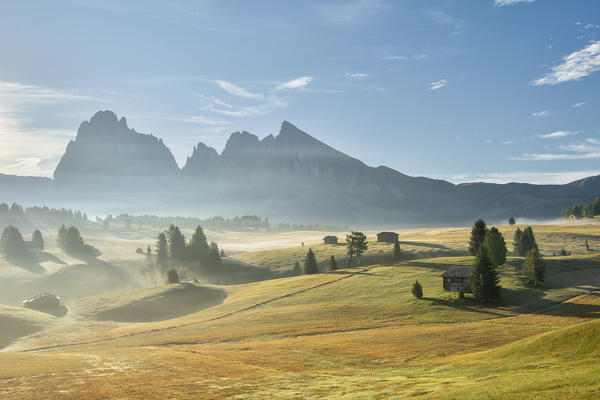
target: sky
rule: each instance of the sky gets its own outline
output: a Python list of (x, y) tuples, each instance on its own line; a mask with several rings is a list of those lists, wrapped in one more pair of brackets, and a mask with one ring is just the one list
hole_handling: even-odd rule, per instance
[(21, 2), (0, 1), (0, 120), (0, 174), (50, 176), (69, 142), (75, 137), (78, 125), (99, 110), (112, 110), (138, 132), (161, 136), (182, 167), (198, 141), (222, 151), (231, 132), (246, 130), (260, 137), (276, 133), (285, 119), (325, 143), (372, 166), (385, 165), (409, 175), (434, 177), (458, 183), (467, 181), (561, 183), (600, 173), (600, 2), (593, 0), (445, 0), (205, 1), (171, 1), (46, 0)]

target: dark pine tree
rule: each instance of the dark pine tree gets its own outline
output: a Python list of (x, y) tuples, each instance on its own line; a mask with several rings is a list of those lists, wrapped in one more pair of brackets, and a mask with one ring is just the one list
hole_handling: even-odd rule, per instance
[(534, 248), (538, 248), (538, 247), (532, 228), (528, 225), (523, 232), (521, 239), (520, 248), (519, 247), (520, 252), (519, 256), (526, 256), (529, 251)]
[(304, 273), (307, 274), (315, 274), (319, 273), (319, 271), (317, 263), (316, 258), (312, 250), (313, 249), (309, 249), (304, 262)]
[(191, 261), (201, 261), (202, 264), (206, 262), (210, 248), (203, 230), (202, 226), (197, 226), (197, 227), (190, 241), (189, 246), (189, 256)]
[(480, 218), (480, 219), (476, 220), (472, 228), (471, 235), (469, 243), (469, 251), (471, 255), (476, 255), (479, 249), (485, 238), (487, 232), (487, 228), (486, 224), (484, 220)]
[(21, 234), (17, 228), (9, 224), (4, 230), (0, 238), (0, 250), (8, 257), (22, 257), (26, 255), (26, 250), (25, 243)]
[(297, 260), (294, 265), (294, 274), (297, 276), (302, 275), (302, 269), (299, 262)]
[(329, 263), (329, 270), (331, 271), (333, 271), (337, 270), (337, 263), (335, 258), (334, 255), (331, 255)]
[(502, 234), (498, 230), (498, 229), (492, 226), (487, 233), (484, 241), (484, 245), (488, 252), (490, 259), (495, 266), (503, 265), (506, 261), (507, 250), (505, 241)]
[(400, 244), (398, 240), (397, 239), (394, 243), (393, 254), (394, 259), (396, 260), (400, 260), (401, 258), (401, 251)]
[(44, 250), (44, 241), (42, 235), (42, 234), (39, 230), (35, 230), (32, 235), (32, 241), (36, 248), (40, 250), (40, 251)]
[(174, 225), (171, 225), (168, 230), (167, 235), (169, 246), (171, 260), (177, 262), (181, 262), (186, 260), (186, 256), (187, 250), (185, 238), (178, 227)]
[(475, 298), (480, 301), (492, 301), (498, 299), (500, 296), (500, 288), (499, 283), (500, 279), (496, 268), (491, 261), (489, 257), (488, 252), (485, 246), (480, 246), (473, 262), (472, 273), (470, 280), (472, 290)]
[(514, 235), (513, 240), (513, 250), (514, 254), (520, 256), (521, 254), (521, 245), (523, 233), (524, 232), (519, 229), (521, 228), (517, 228)]
[(57, 238), (57, 246), (63, 251), (65, 251), (65, 242), (66, 238), (67, 230), (64, 224), (63, 224), (58, 231)]
[(529, 250), (526, 256), (523, 266), (523, 274), (527, 277), (529, 285), (538, 286), (543, 283), (546, 269), (544, 260), (537, 247)]
[(168, 265), (169, 256), (168, 251), (168, 243), (167, 238), (164, 232), (160, 232), (155, 245), (155, 249), (157, 257), (157, 262), (158, 266), (162, 268), (164, 272)]
[(509, 225), (515, 225), (516, 223), (516, 221), (514, 217), (512, 216), (511, 216), (508, 221)]
[(423, 292), (422, 285), (416, 280), (413, 284), (411, 291), (412, 295), (417, 298), (420, 299), (423, 297)]
[(222, 263), (218, 246), (215, 242), (211, 242), (210, 245), (207, 262), (207, 266), (212, 269), (216, 270), (220, 268)]

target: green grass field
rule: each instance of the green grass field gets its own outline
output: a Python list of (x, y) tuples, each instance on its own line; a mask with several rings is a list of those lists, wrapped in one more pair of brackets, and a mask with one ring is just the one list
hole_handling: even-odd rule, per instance
[[(373, 244), (359, 267), (327, 273), (224, 286), (195, 286), (189, 295), (190, 284), (166, 286), (87, 298), (66, 304), (74, 310), (70, 323), (42, 326), (41, 331), (15, 340), (0, 355), (0, 397), (9, 399), (150, 398), (365, 398), (482, 399), (592, 399), (600, 397), (600, 253), (585, 251), (585, 238), (594, 249), (600, 237), (598, 225), (534, 226), (542, 252), (547, 255), (564, 247), (574, 253), (568, 257), (547, 257), (547, 279), (543, 288), (529, 288), (520, 275), (521, 257), (511, 257), (501, 269), (503, 301), (485, 306), (442, 290), (441, 273), (449, 267), (472, 262), (465, 250), (469, 229), (433, 229), (401, 232), (404, 260), (376, 264), (380, 250), (392, 249), (389, 244)], [(173, 292), (184, 291), (196, 306), (218, 293), (228, 296), (210, 307), (171, 315), (167, 313), (153, 322), (127, 322), (135, 314), (163, 303), (167, 312), (178, 306)], [(252, 264), (286, 269), (312, 245), (307, 241), (305, 246), (241, 253), (231, 256)], [(333, 250), (341, 266), (344, 246), (313, 245), (318, 258), (324, 261)], [(424, 286), (424, 299), (414, 299), (409, 290), (416, 279)], [(514, 227), (500, 227), (509, 240)], [(97, 318), (103, 311), (111, 318)]]

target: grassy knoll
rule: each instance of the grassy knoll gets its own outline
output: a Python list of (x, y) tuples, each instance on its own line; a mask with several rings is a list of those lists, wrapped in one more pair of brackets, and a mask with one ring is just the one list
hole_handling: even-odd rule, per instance
[[(501, 270), (503, 299), (500, 303), (482, 305), (443, 291), (440, 274), (452, 265), (469, 264), (472, 259), (459, 251), (459, 242), (464, 249), (466, 230), (427, 230), (419, 239), (418, 233), (407, 233), (402, 241), (436, 244), (436, 240), (457, 253), (435, 253), (426, 258), (409, 257), (397, 263), (339, 270), (333, 273), (293, 277), (236, 285), (214, 287), (228, 293), (223, 303), (175, 318), (148, 323), (100, 322), (83, 318), (71, 325), (54, 327), (14, 342), (0, 356), (0, 397), (9, 399), (148, 398), (365, 398), (482, 399), (598, 399), (600, 380), (598, 354), (600, 303), (600, 277), (600, 254), (581, 251), (570, 257), (547, 257), (547, 282), (543, 288), (529, 288), (520, 277), (521, 258), (512, 256)], [(594, 234), (588, 227), (533, 228), (545, 254), (551, 246), (563, 246), (565, 236), (573, 245)], [(128, 308), (143, 298), (161, 299), (143, 291), (79, 301), (87, 310)], [(247, 253), (246, 257), (284, 259), (287, 248), (259, 254)], [(424, 298), (417, 301), (409, 292), (415, 279), (423, 284)]]

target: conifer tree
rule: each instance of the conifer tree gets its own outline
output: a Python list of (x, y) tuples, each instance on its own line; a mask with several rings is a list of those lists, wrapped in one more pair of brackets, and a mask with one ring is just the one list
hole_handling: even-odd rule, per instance
[(514, 234), (513, 241), (513, 251), (515, 255), (520, 255), (521, 253), (521, 249), (520, 251), (521, 245), (523, 232), (518, 227)]
[(335, 258), (334, 255), (331, 255), (329, 265), (329, 269), (330, 271), (334, 271), (337, 270), (337, 263)]
[(509, 225), (515, 225), (516, 223), (516, 221), (514, 217), (512, 216), (511, 216), (508, 221)]
[(302, 275), (302, 269), (299, 262), (297, 260), (294, 265), (294, 274), (297, 276)]
[(348, 245), (347, 252), (349, 256), (348, 261), (348, 267), (351, 268), (352, 258), (355, 254), (358, 257), (360, 257), (364, 251), (368, 250), (368, 243), (365, 235), (361, 232), (356, 231), (352, 231), (351, 234), (346, 236), (346, 241)]
[(151, 255), (152, 253), (151, 247), (152, 246), (148, 245), (146, 252), (147, 255)]
[(396, 260), (400, 260), (401, 258), (401, 251), (400, 244), (398, 240), (397, 239), (394, 243), (393, 254), (394, 259)]
[(9, 225), (4, 229), (2, 234), (0, 238), (0, 251), (9, 257), (22, 257), (26, 255), (26, 250), (25, 243), (21, 234), (15, 226)]
[(189, 256), (191, 261), (200, 261), (204, 264), (206, 262), (210, 248), (209, 247), (206, 236), (201, 226), (197, 226), (197, 227), (190, 241), (189, 246)]
[(65, 242), (67, 231), (67, 230), (64, 224), (63, 224), (59, 230), (57, 236), (57, 246), (63, 251), (65, 251)]
[(172, 261), (185, 261), (186, 257), (187, 250), (185, 238), (177, 226), (171, 225), (167, 233), (167, 237), (169, 244), (170, 256)]
[(168, 251), (168, 243), (167, 238), (164, 232), (160, 232), (157, 238), (157, 241), (155, 245), (155, 249), (157, 257), (157, 263), (163, 270), (167, 268), (169, 256)]
[(502, 234), (498, 230), (498, 229), (492, 226), (486, 234), (484, 241), (484, 245), (488, 251), (489, 257), (492, 263), (496, 266), (502, 265), (506, 262), (506, 258), (507, 250), (505, 241)]
[(39, 230), (35, 230), (32, 235), (32, 241), (36, 248), (40, 250), (44, 250), (44, 241), (41, 233)]
[(424, 296), (423, 295), (422, 285), (416, 280), (413, 284), (411, 291), (412, 295), (417, 298), (420, 299)]
[(476, 255), (479, 249), (485, 238), (487, 232), (487, 228), (486, 224), (484, 220), (480, 218), (480, 219), (476, 220), (472, 228), (471, 235), (469, 243), (469, 251), (471, 255)]
[(600, 197), (598, 197), (594, 200), (593, 205), (593, 215), (595, 216), (600, 215)]
[(71, 254), (82, 254), (85, 250), (85, 245), (83, 239), (80, 234), (79, 230), (75, 227), (72, 226), (67, 229), (64, 240), (64, 252)]
[(491, 261), (489, 257), (488, 252), (485, 246), (480, 246), (473, 262), (472, 273), (470, 279), (471, 287), (474, 297), (480, 301), (492, 301), (499, 298), (500, 296), (499, 276), (496, 268)]
[(519, 256), (526, 256), (529, 251), (534, 248), (538, 248), (538, 247), (532, 228), (529, 226), (525, 228), (521, 237), (521, 240), (519, 248), (520, 252)]
[(306, 256), (304, 263), (304, 273), (307, 274), (315, 274), (319, 273), (319, 271), (317, 263), (316, 258), (311, 248), (310, 248)]
[(208, 255), (207, 264), (209, 268), (217, 269), (221, 267), (222, 260), (221, 259), (219, 251), (218, 246), (215, 242), (211, 242), (209, 251)]
[(527, 278), (530, 285), (538, 286), (544, 281), (545, 271), (545, 263), (543, 257), (540, 253), (538, 248), (536, 247), (529, 250), (526, 256), (525, 261), (523, 265), (523, 273)]

